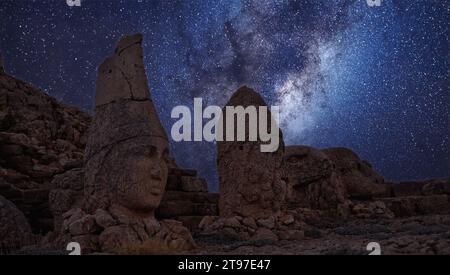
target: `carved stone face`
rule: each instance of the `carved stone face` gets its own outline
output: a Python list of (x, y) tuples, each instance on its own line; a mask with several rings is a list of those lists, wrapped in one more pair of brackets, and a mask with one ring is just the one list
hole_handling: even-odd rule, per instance
[(326, 155), (317, 149), (301, 146), (291, 146), (286, 149), (283, 161), (284, 165), (284, 176), (294, 188), (298, 188), (305, 187), (316, 181), (330, 177), (333, 170), (332, 163)]
[(338, 204), (343, 202), (345, 198), (345, 190), (339, 178), (335, 172), (334, 164), (325, 153), (320, 150), (314, 148), (303, 146), (290, 146), (286, 148), (283, 160), (283, 177), (287, 183), (287, 201), (289, 206), (296, 207), (311, 207), (317, 209), (323, 209), (334, 208)]
[(118, 205), (137, 213), (147, 216), (152, 216), (154, 211), (159, 205), (166, 186), (168, 171), (167, 163), (168, 153), (168, 147), (167, 143), (163, 138), (146, 136), (134, 138), (117, 143), (93, 156), (86, 164), (85, 171), (85, 194), (88, 200), (88, 209), (95, 211), (98, 208), (106, 209), (112, 205)]
[(166, 160), (168, 153), (167, 148), (161, 148), (151, 145), (139, 145), (125, 150), (123, 156), (119, 156), (119, 159), (123, 160), (123, 166), (122, 175), (117, 183), (117, 188), (116, 193), (117, 203), (129, 209), (141, 212), (151, 212), (158, 207), (164, 192), (167, 179), (168, 170)]

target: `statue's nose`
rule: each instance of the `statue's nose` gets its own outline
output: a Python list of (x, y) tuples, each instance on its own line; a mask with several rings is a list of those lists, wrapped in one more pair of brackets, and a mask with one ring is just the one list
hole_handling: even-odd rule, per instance
[(153, 167), (152, 165), (151, 172), (151, 177), (154, 179), (161, 180), (162, 178), (162, 170), (160, 166), (158, 165), (154, 165)]

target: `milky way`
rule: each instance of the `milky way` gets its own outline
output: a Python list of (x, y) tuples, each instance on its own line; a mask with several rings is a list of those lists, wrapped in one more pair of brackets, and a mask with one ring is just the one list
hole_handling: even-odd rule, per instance
[[(261, 93), (269, 105), (279, 105), (282, 112), (281, 125), (287, 144), (303, 144), (320, 147), (349, 146), (390, 181), (450, 177), (450, 151), (449, 28), (449, 5), (439, 0), (407, 1), (382, 1), (381, 7), (369, 7), (365, 0), (345, 1), (328, 0), (284, 1), (254, 0), (194, 1), (84, 0), (81, 7), (68, 7), (64, 0), (42, 1), (20, 0), (1, 0), (0, 5), (0, 47), (9, 73), (32, 83), (63, 102), (92, 112), (95, 89), (96, 68), (109, 53), (122, 35), (139, 32), (144, 34), (145, 60), (153, 97), (165, 128), (169, 132), (173, 121), (169, 113), (175, 105), (193, 106), (193, 97), (202, 97), (206, 104), (223, 105), (238, 86), (249, 85)], [(217, 190), (217, 176), (215, 170), (215, 145), (208, 143), (172, 143), (172, 150), (181, 166), (197, 169), (209, 182), (212, 190)]]

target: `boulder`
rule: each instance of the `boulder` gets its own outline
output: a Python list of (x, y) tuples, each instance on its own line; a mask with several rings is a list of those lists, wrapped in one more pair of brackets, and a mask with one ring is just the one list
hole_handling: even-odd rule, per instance
[(23, 213), (11, 202), (4, 198), (5, 197), (0, 196), (0, 252), (4, 249), (12, 250), (19, 249), (21, 246), (31, 244), (27, 241), (32, 240), (32, 233), (31, 228), (26, 219)]

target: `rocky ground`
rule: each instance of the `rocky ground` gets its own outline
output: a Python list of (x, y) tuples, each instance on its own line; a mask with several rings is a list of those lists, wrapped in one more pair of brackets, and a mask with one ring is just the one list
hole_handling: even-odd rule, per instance
[(417, 216), (409, 218), (395, 219), (379, 219), (357, 220), (349, 222), (330, 224), (326, 227), (321, 227), (305, 232), (305, 238), (301, 240), (271, 240), (241, 241), (230, 239), (209, 238), (205, 236), (197, 236), (195, 239), (201, 248), (197, 254), (218, 254), (231, 255), (235, 254), (294, 255), (366, 255), (372, 252), (366, 249), (370, 242), (379, 242), (382, 255), (405, 255), (414, 254), (435, 255), (450, 254), (450, 215), (432, 215), (430, 216)]

